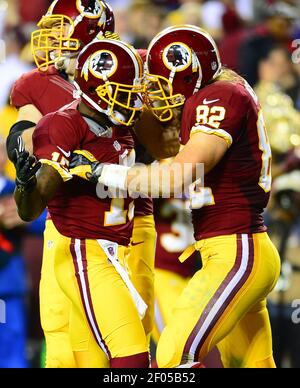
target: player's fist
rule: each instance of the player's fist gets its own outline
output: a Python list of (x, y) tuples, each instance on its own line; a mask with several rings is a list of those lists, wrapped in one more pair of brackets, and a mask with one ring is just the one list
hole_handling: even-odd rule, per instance
[(75, 150), (72, 155), (72, 157), (69, 170), (72, 175), (77, 176), (83, 179), (85, 179), (94, 183), (97, 183), (103, 169), (103, 165), (99, 162), (96, 159), (89, 151), (83, 150)]
[(37, 161), (34, 155), (30, 155), (28, 151), (25, 150), (25, 146), (21, 136), (18, 136), (18, 148), (15, 148), (13, 152), (13, 161), (15, 165), (16, 171), (16, 186), (19, 191), (26, 191), (32, 188), (36, 185), (37, 180), (35, 175), (41, 166), (41, 163)]

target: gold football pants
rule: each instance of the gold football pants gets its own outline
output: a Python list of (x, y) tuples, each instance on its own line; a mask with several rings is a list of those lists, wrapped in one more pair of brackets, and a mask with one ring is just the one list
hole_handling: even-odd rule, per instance
[[(144, 330), (136, 305), (124, 281), (104, 250), (96, 240), (72, 239), (65, 237), (61, 237), (56, 247), (55, 260), (55, 274), (61, 288), (72, 303), (69, 328), (70, 339), (76, 362), (78, 367), (147, 367), (147, 355), (148, 347)], [(127, 247), (117, 245), (117, 253), (118, 261), (125, 269), (128, 251)], [(114, 250), (115, 243), (111, 243), (109, 249)]]
[[(172, 318), (164, 330), (159, 341), (157, 351), (157, 361), (159, 367), (173, 367), (203, 360), (208, 353), (214, 346), (219, 344), (225, 366), (237, 364), (241, 367), (274, 367), (271, 332), (268, 314), (266, 307), (266, 298), (275, 285), (280, 274), (280, 259), (277, 251), (266, 233), (220, 236), (206, 239), (196, 242), (195, 247), (200, 251), (204, 267), (194, 275), (181, 295), (174, 308)], [(228, 351), (233, 342), (238, 350), (237, 355)]]
[(71, 307), (71, 303), (59, 286), (55, 276), (54, 265), (55, 252), (57, 241), (61, 238), (61, 234), (57, 230), (51, 220), (47, 220), (44, 235), (44, 240), (43, 259), (40, 284), (40, 311), (41, 325), (45, 336), (46, 344), (46, 368), (75, 368), (76, 366), (70, 341), (69, 332), (69, 323)]
[(150, 338), (150, 335), (153, 329), (154, 321), (154, 264), (155, 256), (156, 234), (154, 219), (153, 215), (148, 215), (146, 216), (138, 216), (134, 218), (134, 224), (133, 233), (131, 241), (130, 253), (128, 259), (128, 266), (131, 279), (136, 289), (144, 300), (148, 307), (144, 318), (142, 322), (149, 342)]

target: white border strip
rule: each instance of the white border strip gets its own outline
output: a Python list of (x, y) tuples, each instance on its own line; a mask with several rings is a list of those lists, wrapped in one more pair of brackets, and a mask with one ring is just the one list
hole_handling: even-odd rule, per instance
[(85, 281), (83, 268), (83, 264), (80, 246), (80, 241), (79, 239), (75, 239), (75, 249), (76, 259), (78, 267), (78, 272), (81, 285), (84, 299), (82, 302), (84, 303), (87, 313), (87, 317), (99, 345), (106, 355), (109, 360), (109, 354), (108, 356), (107, 350), (103, 341), (100, 333), (97, 328), (97, 326), (93, 318), (92, 311), (92, 309), (90, 305), (87, 293), (87, 285)]
[(189, 350), (189, 354), (195, 355), (198, 345), (206, 333), (211, 323), (214, 319), (230, 295), (244, 275), (247, 269), (249, 258), (249, 249), (248, 234), (242, 234), (242, 259), (241, 264), (237, 272), (233, 278), (229, 283), (213, 307), (209, 312), (203, 324), (195, 338)]

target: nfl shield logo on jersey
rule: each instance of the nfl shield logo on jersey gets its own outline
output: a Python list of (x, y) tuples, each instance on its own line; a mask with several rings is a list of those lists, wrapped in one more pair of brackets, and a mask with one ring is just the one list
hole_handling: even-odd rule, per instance
[(108, 250), (109, 254), (112, 256), (116, 255), (115, 254), (114, 247), (110, 246), (109, 245)]

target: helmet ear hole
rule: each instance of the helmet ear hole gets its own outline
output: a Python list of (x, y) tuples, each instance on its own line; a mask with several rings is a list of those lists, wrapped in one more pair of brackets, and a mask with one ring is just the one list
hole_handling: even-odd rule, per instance
[(193, 82), (193, 78), (189, 75), (188, 75), (184, 77), (184, 82), (187, 84), (191, 84)]
[(95, 87), (90, 86), (88, 90), (90, 91), (88, 92), (94, 95), (96, 95), (96, 91)]

